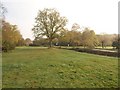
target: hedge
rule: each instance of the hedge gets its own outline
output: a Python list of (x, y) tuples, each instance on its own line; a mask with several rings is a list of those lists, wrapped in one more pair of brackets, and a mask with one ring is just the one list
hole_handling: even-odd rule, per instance
[(120, 57), (119, 49), (118, 52), (116, 52), (104, 51), (91, 49), (81, 48), (64, 48), (62, 49), (74, 50), (80, 52), (84, 52), (94, 54), (107, 56), (118, 57)]

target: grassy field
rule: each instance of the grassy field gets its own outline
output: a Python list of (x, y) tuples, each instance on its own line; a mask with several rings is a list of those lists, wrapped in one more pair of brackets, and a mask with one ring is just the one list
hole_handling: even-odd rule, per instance
[(20, 47), (15, 50), (11, 52), (7, 53), (3, 53), (2, 58), (3, 78), (3, 88), (30, 88), (30, 87), (34, 88), (38, 87), (43, 88), (89, 88), (102, 88), (117, 87), (118, 83), (118, 62), (117, 58), (102, 56), (90, 54), (82, 53), (69, 50), (57, 49), (53, 48), (51, 49), (35, 47)]

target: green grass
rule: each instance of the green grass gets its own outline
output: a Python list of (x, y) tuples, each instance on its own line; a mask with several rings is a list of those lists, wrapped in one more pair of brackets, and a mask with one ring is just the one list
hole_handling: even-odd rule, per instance
[(113, 87), (117, 87), (118, 83), (118, 62), (117, 58), (102, 56), (84, 53), (77, 52), (69, 50), (57, 49), (53, 48), (51, 49), (35, 47), (34, 48), (28, 47), (24, 47), (22, 48), (17, 48), (13, 51), (8, 53), (3, 53), (2, 58), (3, 58), (2, 65), (3, 70), (3, 74), (2, 79), (3, 77), (3, 88), (31, 88), (29, 87), (36, 88), (40, 87), (45, 88), (93, 88), (102, 88), (100, 87), (106, 88)]

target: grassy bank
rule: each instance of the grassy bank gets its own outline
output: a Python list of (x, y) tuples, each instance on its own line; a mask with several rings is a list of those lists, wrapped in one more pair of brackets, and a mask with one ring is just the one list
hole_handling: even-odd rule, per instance
[(3, 88), (8, 88), (6, 87), (13, 88), (26, 88), (33, 87), (56, 88), (72, 88), (76, 87), (83, 88), (87, 87), (88, 88), (97, 88), (102, 87), (106, 88), (113, 87), (117, 87), (118, 82), (118, 62), (117, 58), (102, 56), (84, 53), (82, 53), (74, 51), (59, 49), (51, 48), (53, 49), (34, 47), (24, 47), (22, 48), (17, 48), (13, 51), (9, 53), (3, 53), (2, 59), (3, 77)]

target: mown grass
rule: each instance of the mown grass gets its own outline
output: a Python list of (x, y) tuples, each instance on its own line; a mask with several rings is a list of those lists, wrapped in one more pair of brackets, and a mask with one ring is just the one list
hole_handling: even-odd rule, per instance
[(109, 57), (102, 56), (84, 53), (77, 52), (69, 50), (58, 49), (52, 48), (53, 49), (33, 47), (35, 48), (27, 47), (23, 48), (17, 48), (13, 51), (9, 53), (3, 53), (2, 58), (2, 67), (3, 71), (2, 75), (3, 83), (2, 81), (3, 87), (4, 88), (31, 88), (29, 87), (36, 88), (84, 88), (104, 88), (117, 87), (118, 85), (118, 62), (117, 58)]

